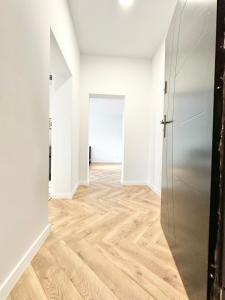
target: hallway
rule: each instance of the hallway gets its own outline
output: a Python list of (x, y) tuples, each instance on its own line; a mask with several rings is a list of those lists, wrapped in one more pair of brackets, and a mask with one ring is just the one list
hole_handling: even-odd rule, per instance
[(83, 299), (96, 300), (105, 300), (118, 299), (125, 300), (166, 299), (181, 300), (187, 299), (182, 283), (162, 232), (159, 219), (160, 215), (160, 199), (148, 187), (132, 186), (120, 186), (120, 170), (118, 165), (92, 165), (90, 172), (91, 185), (87, 187), (83, 186), (79, 188), (73, 200), (53, 200), (49, 202), (49, 216), (52, 227), (52, 233), (16, 286), (7, 300), (44, 300), (51, 299), (60, 300), (64, 299), (69, 300)]

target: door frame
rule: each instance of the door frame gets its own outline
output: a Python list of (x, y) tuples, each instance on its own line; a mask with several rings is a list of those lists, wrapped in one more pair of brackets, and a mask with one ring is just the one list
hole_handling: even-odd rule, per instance
[(225, 72), (224, 68), (225, 64), (225, 43), (224, 45), (225, 29), (224, 21), (225, 15), (225, 9), (224, 0), (217, 0), (217, 25), (216, 48), (215, 76), (214, 97), (214, 109), (213, 132), (213, 147), (212, 158), (211, 195), (210, 218), (209, 247), (208, 276), (208, 300), (220, 299), (225, 300), (225, 128)]
[(107, 99), (107, 98), (111, 99), (115, 98), (115, 100), (119, 98), (123, 99), (124, 104), (123, 107), (123, 117), (122, 134), (122, 153), (121, 172), (121, 179), (120, 181), (123, 186), (124, 180), (124, 168), (125, 162), (124, 164), (125, 158), (125, 133), (126, 113), (126, 96), (124, 95), (107, 94), (103, 94), (89, 93), (88, 98), (88, 134), (87, 153), (87, 159), (86, 157), (87, 165), (87, 185), (91, 184), (90, 183), (89, 155), (89, 150), (90, 130), (90, 101), (93, 96), (93, 98), (95, 97)]

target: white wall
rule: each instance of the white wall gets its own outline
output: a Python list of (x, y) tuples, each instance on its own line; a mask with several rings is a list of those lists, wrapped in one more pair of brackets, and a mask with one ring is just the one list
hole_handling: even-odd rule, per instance
[(51, 198), (72, 198), (73, 194), (71, 189), (72, 175), (72, 123), (72, 80), (71, 73), (56, 41), (53, 33), (51, 33), (50, 61), (51, 73), (53, 77), (51, 84), (52, 87), (51, 92), (50, 110), (52, 119), (52, 140), (51, 144), (52, 146), (51, 191)]
[(71, 122), (72, 126), (71, 131), (72, 135), (71, 140), (71, 157), (72, 161), (71, 168), (71, 178), (70, 189), (72, 193), (78, 184), (79, 180), (79, 108), (79, 88), (80, 66), (80, 54), (72, 19), (69, 8), (67, 0), (51, 0), (51, 29), (56, 39), (61, 51), (64, 58), (71, 72), (72, 76), (72, 93), (71, 116)]
[(82, 183), (88, 183), (88, 128), (89, 106), (89, 94), (118, 95), (125, 95), (124, 128), (124, 182), (128, 184), (135, 183), (143, 184), (148, 182), (149, 137), (149, 113), (151, 98), (151, 61), (145, 60), (96, 56), (87, 56), (83, 55), (81, 59), (81, 87), (80, 91), (81, 99), (81, 112), (80, 135), (80, 178)]
[(165, 41), (163, 41), (160, 46), (156, 53), (152, 59), (152, 79), (151, 81), (153, 105), (151, 110), (150, 125), (151, 132), (150, 133), (150, 141), (149, 164), (149, 185), (156, 193), (161, 194), (161, 184), (162, 162), (162, 151), (163, 133), (162, 126), (160, 122), (163, 118), (164, 96), (164, 83), (165, 61)]
[(51, 30), (50, 35), (50, 74), (53, 75), (53, 79), (50, 81), (54, 81), (54, 89), (56, 90), (65, 83), (66, 80), (72, 76), (71, 72), (69, 67), (62, 53), (58, 43), (55, 37), (53, 32)]
[(71, 166), (72, 149), (71, 145), (72, 141), (71, 139), (72, 135), (72, 93), (72, 79), (71, 76), (69, 80), (68, 78), (59, 88), (55, 90), (53, 101), (52, 128), (52, 198), (72, 198), (71, 179), (71, 174), (72, 164)]
[(123, 122), (124, 100), (123, 98), (113, 98), (109, 97), (105, 98), (91, 97), (90, 100), (89, 130), (89, 144), (92, 148), (92, 162), (97, 163), (121, 163), (123, 158)]
[(1, 193), (0, 208), (0, 299), (4, 299), (23, 270), (49, 231), (48, 222), (48, 132), (49, 82), (48, 78), (49, 70), (49, 9), (47, 1), (25, 0), (16, 1), (12, 0), (0, 1), (0, 10), (1, 14), (0, 23), (0, 80), (1, 84), (0, 93), (0, 189)]

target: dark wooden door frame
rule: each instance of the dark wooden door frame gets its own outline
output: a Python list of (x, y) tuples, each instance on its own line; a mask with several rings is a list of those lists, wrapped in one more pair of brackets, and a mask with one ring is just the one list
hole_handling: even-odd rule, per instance
[(216, 50), (215, 79), (214, 110), (213, 141), (212, 164), (211, 196), (210, 221), (209, 246), (208, 283), (208, 299), (213, 300), (225, 299), (225, 83), (224, 85), (225, 79), (224, 69), (225, 59), (224, 34), (225, 30), (225, 4), (224, 0), (218, 0), (217, 13), (217, 27)]

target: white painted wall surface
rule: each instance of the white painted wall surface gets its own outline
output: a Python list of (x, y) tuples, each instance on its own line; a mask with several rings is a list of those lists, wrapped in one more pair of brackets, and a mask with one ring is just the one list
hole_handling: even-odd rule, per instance
[(90, 104), (89, 127), (89, 144), (92, 148), (92, 162), (97, 163), (122, 163), (123, 155), (123, 119), (124, 103), (124, 99), (112, 98), (110, 97), (105, 99), (95, 97), (97, 98), (90, 98)]
[(88, 183), (88, 128), (89, 106), (89, 94), (118, 95), (125, 95), (124, 127), (124, 172), (123, 176), (124, 183), (131, 184), (144, 184), (148, 182), (149, 139), (149, 112), (151, 101), (151, 61), (147, 60), (107, 57), (89, 56), (84, 55), (81, 59), (81, 87), (80, 91), (81, 101), (80, 143), (80, 178), (82, 183)]
[(163, 134), (163, 129), (160, 123), (163, 118), (164, 98), (164, 84), (165, 62), (165, 41), (163, 41), (160, 46), (158, 50), (152, 60), (152, 84), (151, 82), (152, 90), (152, 100), (153, 105), (151, 110), (150, 125), (150, 136), (149, 169), (149, 185), (156, 193), (161, 194), (161, 184), (162, 162), (162, 156)]
[(0, 10), (1, 14), (0, 23), (0, 80), (1, 84), (0, 93), (0, 188), (1, 192), (0, 209), (0, 299), (4, 299), (26, 265), (35, 253), (42, 240), (48, 233), (48, 210), (47, 206), (48, 198), (48, 147), (49, 85), (49, 12), (48, 1), (24, 0), (18, 1), (9, 0), (0, 2)]
[(72, 161), (71, 168), (71, 182), (70, 187), (71, 193), (74, 191), (78, 184), (79, 180), (79, 108), (79, 88), (80, 66), (80, 54), (72, 19), (70, 11), (67, 0), (50, 0), (51, 4), (51, 14), (50, 12), (51, 29), (56, 39), (61, 51), (72, 74), (72, 93), (71, 116), (71, 135), (71, 157)]
[(71, 181), (71, 172), (72, 164), (71, 166), (72, 148), (71, 146), (72, 140), (71, 141), (72, 132), (72, 79), (70, 76), (59, 88), (55, 90), (53, 101), (52, 132), (52, 198), (72, 198)]
[(53, 78), (52, 82), (53, 88), (51, 91), (51, 100), (50, 111), (52, 115), (52, 141), (51, 145), (52, 147), (51, 190), (51, 198), (72, 198), (71, 184), (72, 180), (71, 176), (72, 160), (72, 80), (71, 73), (56, 41), (53, 33), (51, 33), (50, 48), (50, 67)]
[(65, 59), (58, 43), (51, 29), (50, 36), (50, 74), (53, 75), (52, 81), (54, 81), (54, 89), (56, 90), (65, 83), (66, 80), (71, 77), (71, 72), (69, 67)]

